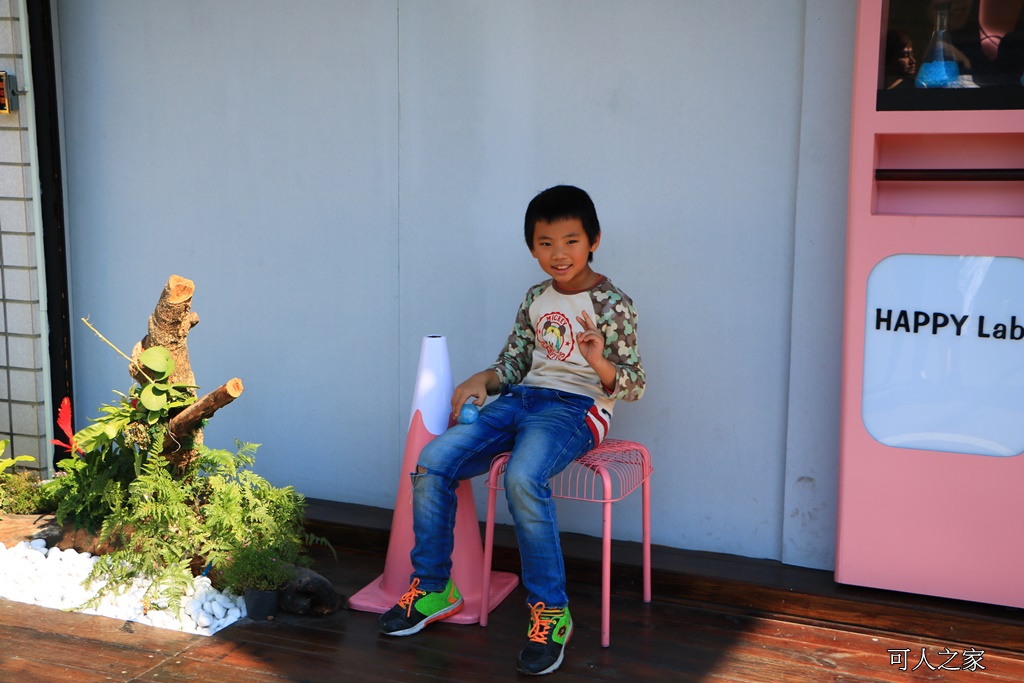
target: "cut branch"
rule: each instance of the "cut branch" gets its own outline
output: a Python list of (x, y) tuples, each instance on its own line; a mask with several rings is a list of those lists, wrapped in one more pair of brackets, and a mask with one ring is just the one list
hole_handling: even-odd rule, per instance
[(235, 400), (244, 390), (243, 384), (239, 378), (233, 378), (225, 384), (195, 401), (171, 418), (168, 426), (167, 443), (170, 448), (164, 449), (172, 451), (179, 447), (183, 439), (188, 437), (201, 426), (201, 421), (210, 418), (219, 409)]

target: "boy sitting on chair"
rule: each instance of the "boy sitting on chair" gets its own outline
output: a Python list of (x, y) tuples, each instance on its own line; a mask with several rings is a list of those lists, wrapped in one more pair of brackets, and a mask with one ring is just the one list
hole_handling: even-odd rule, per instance
[(471, 424), (456, 424), (424, 447), (412, 476), (414, 547), (411, 553), (413, 569), (409, 591), (379, 621), (380, 632), (394, 636), (410, 635), (462, 609), (463, 601), (451, 578), (458, 482), (487, 472), (494, 456), (511, 450), (505, 476), (505, 490), (522, 557), (522, 580), (531, 612), (527, 643), (516, 662), (519, 672), (537, 676), (558, 669), (572, 631), (555, 508), (548, 480), (604, 439), (616, 400), (639, 400), (646, 386), (636, 336), (637, 314), (629, 297), (589, 266), (602, 238), (594, 204), (583, 189), (558, 185), (538, 194), (529, 204), (525, 218), (525, 241), (549, 279), (528, 290), (506, 344), (495, 363), (455, 387), (451, 410), (456, 417), (467, 400), (482, 407), (488, 395), (501, 394)]

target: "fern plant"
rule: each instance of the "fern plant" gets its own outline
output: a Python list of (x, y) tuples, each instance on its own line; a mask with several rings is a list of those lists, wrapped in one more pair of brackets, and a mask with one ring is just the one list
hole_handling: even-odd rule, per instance
[(209, 534), (209, 543), (201, 551), (215, 567), (224, 564), (231, 552), (248, 544), (259, 547), (274, 547), (282, 560), (289, 562), (299, 562), (302, 548), (306, 542), (317, 540), (305, 533), (302, 523), (305, 503), (305, 498), (291, 487), (275, 488), (251, 469), (254, 464), (257, 444), (236, 443), (238, 449), (236, 454), (223, 450), (202, 449), (198, 465), (204, 476), (204, 500), (203, 513)]
[(66, 520), (72, 521), (74, 526), (94, 533), (99, 530), (104, 520), (111, 512), (124, 504), (128, 485), (134, 478), (134, 469), (131, 464), (134, 459), (134, 452), (126, 453), (127, 448), (116, 442), (115, 445), (101, 452), (91, 453), (81, 457), (62, 460), (58, 465), (64, 476), (57, 477), (54, 482), (56, 488), (55, 497), (58, 502), (55, 514), (58, 524), (64, 524)]
[(192, 583), (191, 562), (200, 525), (191, 503), (192, 496), (186, 483), (173, 478), (166, 459), (157, 455), (146, 460), (142, 472), (128, 487), (127, 496), (115, 504), (102, 523), (100, 538), (104, 541), (114, 541), (119, 550), (101, 556), (94, 566), (87, 587), (101, 577), (107, 585), (98, 592), (97, 600), (106, 592), (123, 590), (138, 577), (151, 581), (142, 599), (146, 610), (153, 606), (179, 609), (181, 597)]

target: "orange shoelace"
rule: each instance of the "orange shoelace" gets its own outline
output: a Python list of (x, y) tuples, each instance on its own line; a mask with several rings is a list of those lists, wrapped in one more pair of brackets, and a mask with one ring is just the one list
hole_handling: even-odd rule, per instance
[(540, 643), (545, 643), (551, 628), (555, 625), (557, 621), (564, 613), (564, 609), (548, 609), (542, 601), (530, 606), (531, 610), (531, 625), (528, 635), (529, 640)]
[(406, 608), (407, 612), (407, 616), (410, 616), (413, 604), (417, 597), (421, 595), (425, 595), (425, 591), (418, 590), (419, 578), (413, 579), (409, 590), (398, 600), (398, 606)]

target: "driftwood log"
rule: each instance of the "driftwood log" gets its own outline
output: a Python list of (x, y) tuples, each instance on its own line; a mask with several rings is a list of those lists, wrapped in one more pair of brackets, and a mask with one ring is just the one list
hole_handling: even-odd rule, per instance
[[(188, 334), (199, 322), (199, 317), (191, 308), (195, 286), (192, 280), (171, 274), (148, 321), (148, 333), (133, 348), (129, 373), (142, 386), (150, 381), (138, 361), (143, 351), (154, 346), (164, 347), (174, 361), (174, 371), (168, 379), (169, 383), (193, 386), (197, 383), (190, 363), (187, 341)], [(170, 416), (163, 452), (170, 462), (181, 468), (187, 467), (197, 456), (195, 446), (202, 444), (202, 422), (208, 419), (219, 409), (240, 396), (244, 388), (240, 379), (234, 378), (223, 385)], [(196, 395), (195, 389), (190, 389), (191, 395)]]

